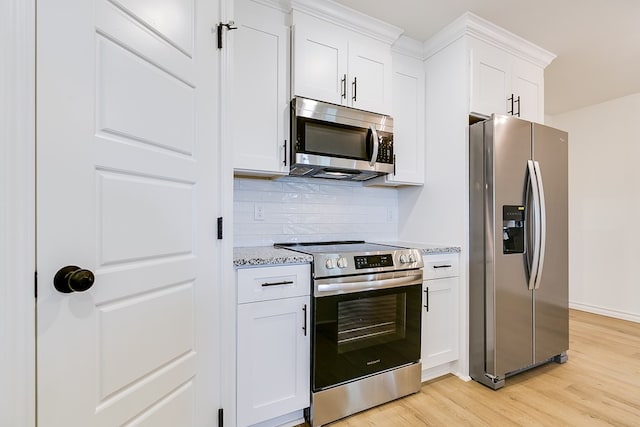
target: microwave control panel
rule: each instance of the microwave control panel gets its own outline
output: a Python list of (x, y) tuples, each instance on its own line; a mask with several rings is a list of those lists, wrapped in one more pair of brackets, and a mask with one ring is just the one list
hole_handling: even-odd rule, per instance
[(387, 163), (392, 164), (394, 163), (393, 156), (393, 140), (390, 138), (385, 136), (381, 136), (379, 140), (379, 145), (377, 157), (376, 161), (380, 163)]

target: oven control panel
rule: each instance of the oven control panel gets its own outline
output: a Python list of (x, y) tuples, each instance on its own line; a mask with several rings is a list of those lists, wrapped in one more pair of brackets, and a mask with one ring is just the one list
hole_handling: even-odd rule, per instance
[(380, 254), (382, 255), (377, 255), (355, 256), (354, 259), (356, 269), (363, 269), (381, 267), (390, 267), (394, 266), (392, 254)]

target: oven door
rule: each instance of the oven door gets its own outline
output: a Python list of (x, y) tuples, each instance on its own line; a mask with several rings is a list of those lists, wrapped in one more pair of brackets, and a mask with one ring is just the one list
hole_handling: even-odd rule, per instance
[(312, 386), (314, 392), (397, 367), (417, 362), (420, 357), (422, 270), (406, 271), (316, 280), (314, 292)]

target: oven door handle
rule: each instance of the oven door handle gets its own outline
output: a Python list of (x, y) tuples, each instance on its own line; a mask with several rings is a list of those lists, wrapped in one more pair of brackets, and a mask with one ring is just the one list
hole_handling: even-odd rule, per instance
[(315, 297), (319, 297), (358, 292), (385, 289), (414, 285), (422, 285), (423, 274), (421, 270), (414, 274), (401, 277), (387, 278), (378, 280), (348, 281), (344, 281), (329, 283), (316, 283), (315, 288)]

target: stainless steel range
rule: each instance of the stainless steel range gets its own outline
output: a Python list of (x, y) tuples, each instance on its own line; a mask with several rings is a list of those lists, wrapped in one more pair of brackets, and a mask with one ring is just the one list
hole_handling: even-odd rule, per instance
[(313, 295), (312, 314), (311, 406), (306, 419), (314, 427), (319, 426), (400, 397), (419, 391), (421, 384), (420, 341), (423, 264), (421, 253), (414, 249), (355, 241), (275, 245), (314, 256), (312, 271)]

